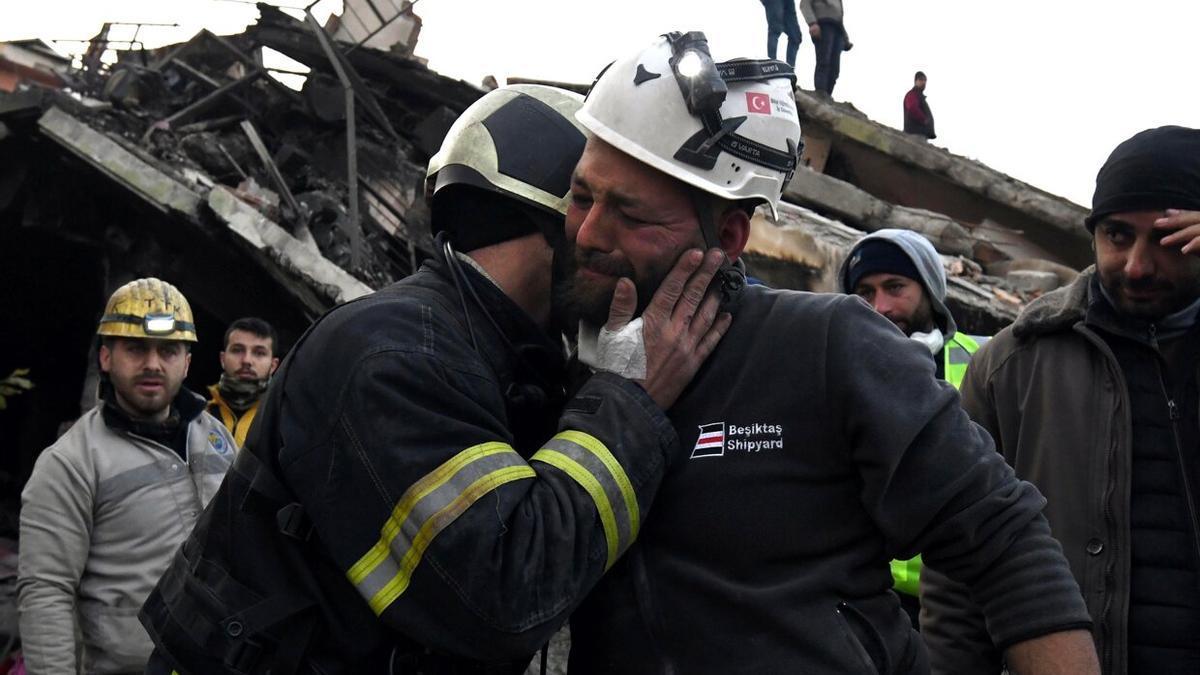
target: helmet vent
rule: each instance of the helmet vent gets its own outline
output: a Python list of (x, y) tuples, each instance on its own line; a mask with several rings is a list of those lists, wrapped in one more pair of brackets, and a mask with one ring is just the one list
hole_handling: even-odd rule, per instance
[(639, 85), (644, 83), (661, 77), (662, 75), (648, 71), (642, 64), (639, 64), (636, 71), (634, 81), (635, 86)]

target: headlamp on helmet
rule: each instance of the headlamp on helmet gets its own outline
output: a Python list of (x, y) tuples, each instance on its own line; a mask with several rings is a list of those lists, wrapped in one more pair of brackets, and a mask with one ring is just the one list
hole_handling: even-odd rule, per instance
[(693, 31), (685, 33), (674, 32), (666, 35), (673, 51), (669, 63), (682, 92), (690, 114), (697, 115), (719, 111), (728, 93), (728, 88), (711, 56), (706, 36), (703, 32)]
[(171, 314), (147, 314), (144, 320), (144, 329), (147, 335), (152, 336), (165, 336), (174, 333), (176, 329), (176, 320)]

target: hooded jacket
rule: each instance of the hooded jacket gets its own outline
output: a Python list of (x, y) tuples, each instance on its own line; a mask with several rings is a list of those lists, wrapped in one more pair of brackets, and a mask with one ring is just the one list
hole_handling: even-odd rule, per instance
[(103, 402), (78, 420), (57, 442), (41, 453), (22, 494), (18, 586), (22, 648), (30, 673), (76, 673), (75, 623), (78, 619), (84, 650), (83, 672), (95, 674), (141, 672), (153, 648), (146, 632), (137, 621), (138, 610), (220, 484), (231, 462), (236, 445), (224, 425), (203, 411), (203, 399), (182, 389), (176, 403), (187, 426), (187, 461), (166, 445), (110, 427), (104, 420)]
[(928, 350), (907, 338), (855, 296), (778, 291), (750, 285), (736, 302), (732, 327), (669, 414), (682, 441), (639, 540), (572, 618), (572, 675), (668, 673), (923, 673), (927, 667), (925, 649), (893, 591), (888, 559), (924, 552), (927, 561), (970, 583), (987, 610), (993, 636), (1004, 646), (1043, 634), (1090, 625), (1078, 589), (1040, 511), (1045, 501), (1032, 485), (1017, 480), (981, 429), (968, 420), (952, 387), (936, 380)]
[(839, 280), (844, 293), (853, 295), (854, 289), (850, 287), (849, 276), (852, 266), (856, 263), (855, 256), (866, 242), (877, 240), (886, 241), (893, 244), (903, 251), (912, 262), (920, 275), (919, 281), (925, 289), (930, 300), (936, 324), (947, 341), (957, 332), (957, 325), (945, 302), (947, 291), (946, 275), (940, 256), (930, 242), (917, 232), (894, 228), (885, 228), (867, 235), (858, 241), (846, 255), (839, 272)]
[[(1036, 484), (1049, 500), (1045, 513), (1082, 590), (1091, 616), (1103, 673), (1125, 675), (1127, 656), (1131, 527), (1130, 510), (1132, 446), (1130, 402), (1121, 368), (1103, 337), (1086, 322), (1094, 269), (1088, 268), (1071, 285), (1046, 294), (1029, 305), (1013, 325), (1005, 329), (976, 354), (963, 385), (963, 405), (971, 417), (991, 433), (1000, 452), (1022, 478)], [(984, 622), (966, 589), (927, 566), (922, 579), (922, 632), (934, 655), (932, 663), (934, 673), (1000, 673), (1001, 658), (984, 631)]]

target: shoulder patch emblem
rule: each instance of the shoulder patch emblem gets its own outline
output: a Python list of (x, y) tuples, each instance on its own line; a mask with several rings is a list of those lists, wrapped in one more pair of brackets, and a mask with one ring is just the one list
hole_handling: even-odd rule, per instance
[(208, 436), (208, 440), (211, 446), (220, 454), (226, 454), (229, 450), (229, 445), (220, 434), (211, 431)]

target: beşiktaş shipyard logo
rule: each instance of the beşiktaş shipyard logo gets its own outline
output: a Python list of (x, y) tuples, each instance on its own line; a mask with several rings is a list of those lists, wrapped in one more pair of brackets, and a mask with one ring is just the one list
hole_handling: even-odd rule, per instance
[(724, 422), (716, 422), (698, 426), (699, 434), (690, 458), (713, 457), (723, 456), (728, 452), (742, 451), (752, 453), (783, 448), (783, 426), (776, 424), (754, 423), (746, 425), (728, 424)]

